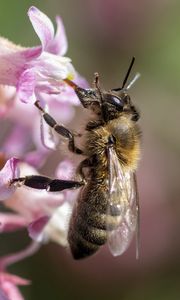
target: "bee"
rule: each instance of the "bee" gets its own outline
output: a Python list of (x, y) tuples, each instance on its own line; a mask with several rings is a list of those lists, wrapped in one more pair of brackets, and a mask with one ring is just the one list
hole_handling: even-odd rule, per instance
[(86, 124), (84, 138), (85, 140), (83, 149), (78, 148), (75, 143), (75, 139), (76, 135), (71, 131), (55, 121), (41, 106), (37, 100), (35, 106), (39, 109), (45, 122), (59, 134), (68, 139), (68, 146), (69, 150), (77, 154), (85, 157), (78, 166), (76, 172), (80, 179), (75, 181), (68, 180), (52, 179), (48, 177), (36, 175), (17, 178), (12, 180), (12, 183), (19, 183), (26, 186), (37, 189), (45, 189), (50, 192), (54, 192), (61, 191), (65, 189), (81, 189), (78, 198), (74, 205), (70, 220), (67, 238), (72, 255), (74, 259), (79, 259), (87, 257), (93, 254), (103, 245), (107, 242), (109, 246), (111, 253), (115, 256), (121, 255), (128, 247), (135, 233), (137, 243), (136, 252), (138, 256), (139, 226), (139, 206), (136, 176), (137, 165), (140, 157), (140, 142), (141, 132), (137, 122), (139, 119), (139, 114), (132, 102), (128, 93), (129, 88), (135, 81), (139, 75), (138, 73), (126, 88), (125, 86), (134, 62), (135, 58), (133, 57), (124, 80), (121, 88), (116, 88), (106, 91), (100, 87), (98, 73), (95, 74), (94, 83), (94, 87), (86, 89), (80, 87), (72, 81), (65, 79), (66, 83), (73, 88), (79, 99), (83, 107), (92, 111), (95, 117)]

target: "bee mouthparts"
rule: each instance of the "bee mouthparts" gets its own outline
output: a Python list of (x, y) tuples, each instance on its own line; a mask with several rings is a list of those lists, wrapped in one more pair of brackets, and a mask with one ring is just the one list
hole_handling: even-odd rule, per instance
[(74, 89), (77, 90), (75, 89), (79, 88), (77, 84), (76, 84), (72, 81), (68, 79), (64, 79), (64, 83), (65, 82)]

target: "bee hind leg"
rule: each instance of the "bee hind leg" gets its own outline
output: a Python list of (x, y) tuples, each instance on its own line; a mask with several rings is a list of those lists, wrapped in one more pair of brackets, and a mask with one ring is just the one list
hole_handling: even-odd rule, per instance
[(64, 126), (57, 123), (54, 118), (50, 117), (52, 116), (46, 112), (40, 105), (39, 101), (37, 101), (33, 104), (39, 109), (42, 114), (42, 116), (45, 122), (52, 128), (60, 135), (68, 139), (69, 141), (68, 147), (70, 151), (75, 153), (78, 154), (83, 154), (83, 151), (75, 146), (74, 137), (76, 136), (80, 136), (82, 135), (73, 133), (68, 129), (64, 127)]
[(66, 189), (75, 189), (79, 188), (84, 185), (84, 182), (82, 181), (75, 181), (67, 180), (53, 179), (48, 177), (37, 175), (30, 175), (32, 176), (27, 176), (13, 179), (11, 180), (10, 185), (21, 186), (26, 186), (35, 189), (41, 190), (45, 190), (49, 192), (59, 192)]

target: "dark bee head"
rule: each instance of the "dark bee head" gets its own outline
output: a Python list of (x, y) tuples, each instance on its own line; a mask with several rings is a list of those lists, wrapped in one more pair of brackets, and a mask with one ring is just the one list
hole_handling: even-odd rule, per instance
[(139, 114), (134, 106), (131, 101), (130, 97), (125, 90), (119, 91), (121, 92), (116, 92), (113, 90), (108, 93), (104, 93), (102, 94), (103, 98), (102, 107), (102, 111), (105, 121), (111, 120), (117, 118), (122, 114), (127, 113), (125, 114), (129, 114), (130, 118), (134, 121), (138, 121), (139, 117)]
[(127, 92), (129, 89), (139, 76), (138, 73), (126, 88), (125, 86), (131, 70), (134, 63), (135, 58), (133, 58), (127, 72), (125, 77), (121, 88), (115, 88), (107, 92), (102, 90), (99, 85), (99, 76), (96, 72), (95, 75), (94, 82), (95, 88), (84, 89), (80, 87), (73, 82), (67, 79), (65, 79), (66, 84), (67, 83), (72, 87), (73, 87), (81, 103), (85, 108), (89, 108), (93, 110), (97, 115), (101, 115), (103, 121), (108, 122), (108, 121), (119, 117), (121, 113), (125, 113), (129, 114), (130, 118), (135, 122), (139, 119), (139, 115), (137, 111), (131, 101), (130, 97)]

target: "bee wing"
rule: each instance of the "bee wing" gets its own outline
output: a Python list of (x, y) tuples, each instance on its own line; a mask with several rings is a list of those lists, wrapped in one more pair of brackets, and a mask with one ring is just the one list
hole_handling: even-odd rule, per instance
[(109, 195), (110, 199), (107, 211), (107, 225), (108, 243), (111, 253), (115, 256), (121, 255), (128, 247), (132, 239), (136, 230), (137, 243), (136, 254), (138, 257), (139, 227), (139, 207), (137, 190), (137, 186), (135, 174), (129, 171), (124, 171), (121, 165), (114, 149), (110, 148), (108, 153), (109, 169)]

